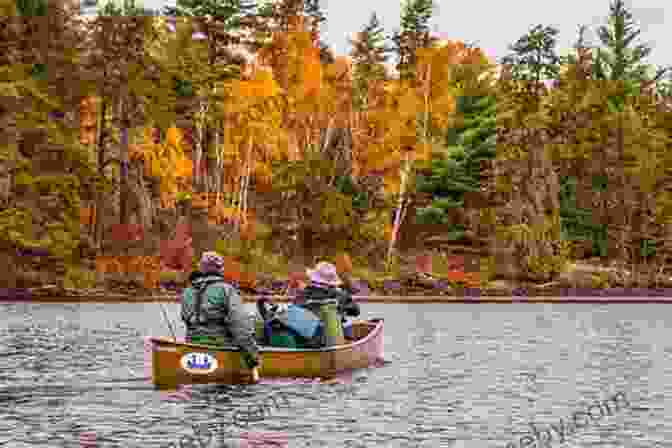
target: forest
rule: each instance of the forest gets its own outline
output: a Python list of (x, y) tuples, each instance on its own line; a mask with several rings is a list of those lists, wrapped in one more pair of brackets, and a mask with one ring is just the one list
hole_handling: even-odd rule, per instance
[(7, 266), (6, 288), (47, 288), (52, 295), (84, 290), (144, 292), (182, 286), (203, 251), (214, 249), (227, 257), (227, 276), (243, 289), (260, 292), (298, 281), (304, 268), (326, 258), (372, 290), (407, 294), (414, 287), (455, 290), (513, 286), (659, 287), (671, 283), (672, 215), (672, 70), (645, 63), (652, 48), (636, 42), (641, 30), (622, 0), (612, 0), (596, 46), (585, 42), (586, 26), (580, 26), (573, 52), (558, 56), (555, 27), (540, 25), (529, 28), (501, 61), (494, 61), (474, 44), (440, 38), (428, 28), (436, 8), (431, 0), (404, 0), (400, 28), (387, 35), (375, 12), (363, 29), (353, 33), (351, 54), (338, 56), (320, 38), (320, 27), (328, 20), (318, 0), (281, 0), (257, 3), (251, 0), (183, 0), (157, 15), (127, 2), (121, 7), (108, 4), (95, 16), (81, 15), (77, 4), (47, 0), (5, 0), (0, 6), (0, 253)]

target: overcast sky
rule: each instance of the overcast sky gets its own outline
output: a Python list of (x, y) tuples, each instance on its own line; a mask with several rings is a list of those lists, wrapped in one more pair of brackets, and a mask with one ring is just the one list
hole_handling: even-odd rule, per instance
[[(598, 26), (604, 24), (609, 10), (609, 0), (566, 0), (562, 1), (540, 0), (474, 0), (455, 2), (444, 0), (435, 0), (436, 11), (431, 23), (432, 30), (441, 33), (442, 38), (476, 43), (493, 59), (498, 60), (509, 52), (507, 47), (537, 24), (554, 26), (559, 30), (557, 50), (561, 55), (570, 50), (578, 35), (578, 26), (584, 24), (589, 26), (587, 37), (591, 43), (597, 44), (598, 40), (595, 32)], [(398, 0), (320, 0), (327, 19), (323, 31), (323, 40), (332, 47), (337, 55), (349, 54), (350, 48), (347, 37), (363, 28), (372, 12), (376, 12), (387, 35), (399, 27), (402, 1)], [(672, 65), (672, 50), (670, 26), (672, 22), (672, 0), (637, 0), (635, 8), (632, 0), (625, 1), (642, 31), (639, 42), (648, 43), (653, 49), (647, 62), (659, 66)], [(145, 7), (153, 9), (166, 5), (171, 0), (143, 0)]]

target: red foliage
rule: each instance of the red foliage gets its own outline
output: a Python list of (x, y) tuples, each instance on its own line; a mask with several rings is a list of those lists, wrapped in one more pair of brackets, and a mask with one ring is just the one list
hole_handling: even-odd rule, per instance
[(432, 273), (432, 254), (424, 254), (416, 257), (416, 272), (421, 273)]
[(113, 224), (111, 228), (111, 238), (115, 241), (141, 241), (144, 237), (144, 231), (143, 227), (139, 224)]
[(454, 255), (449, 257), (448, 258), (448, 265), (449, 269), (457, 270), (461, 270), (463, 271), (465, 267), (465, 260), (464, 256), (458, 256)]
[(179, 271), (187, 271), (191, 270), (194, 253), (192, 242), (190, 225), (182, 218), (178, 223), (176, 227), (176, 236), (171, 240), (164, 240), (161, 244), (161, 258), (162, 264), (168, 268)]

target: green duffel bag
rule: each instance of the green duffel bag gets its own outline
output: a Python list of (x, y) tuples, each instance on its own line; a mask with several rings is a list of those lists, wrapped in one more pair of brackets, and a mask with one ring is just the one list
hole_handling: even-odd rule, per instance
[(273, 329), (270, 339), (270, 345), (274, 347), (293, 348), (300, 348), (296, 337), (292, 333), (291, 331), (284, 329)]

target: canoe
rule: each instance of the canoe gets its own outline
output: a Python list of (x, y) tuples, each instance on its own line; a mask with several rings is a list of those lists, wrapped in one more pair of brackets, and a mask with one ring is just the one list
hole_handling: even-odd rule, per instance
[[(268, 378), (332, 378), (342, 371), (368, 367), (383, 359), (383, 319), (373, 319), (366, 321), (353, 321), (353, 339), (346, 344), (327, 348), (315, 349), (296, 349), (265, 346), (260, 346), (261, 365), (258, 376)], [(149, 339), (151, 355), (153, 383), (160, 388), (173, 388), (183, 384), (236, 384), (245, 383), (249, 377), (249, 370), (241, 368), (241, 357), (239, 349), (222, 348), (196, 344), (192, 344), (166, 337), (153, 337)]]

